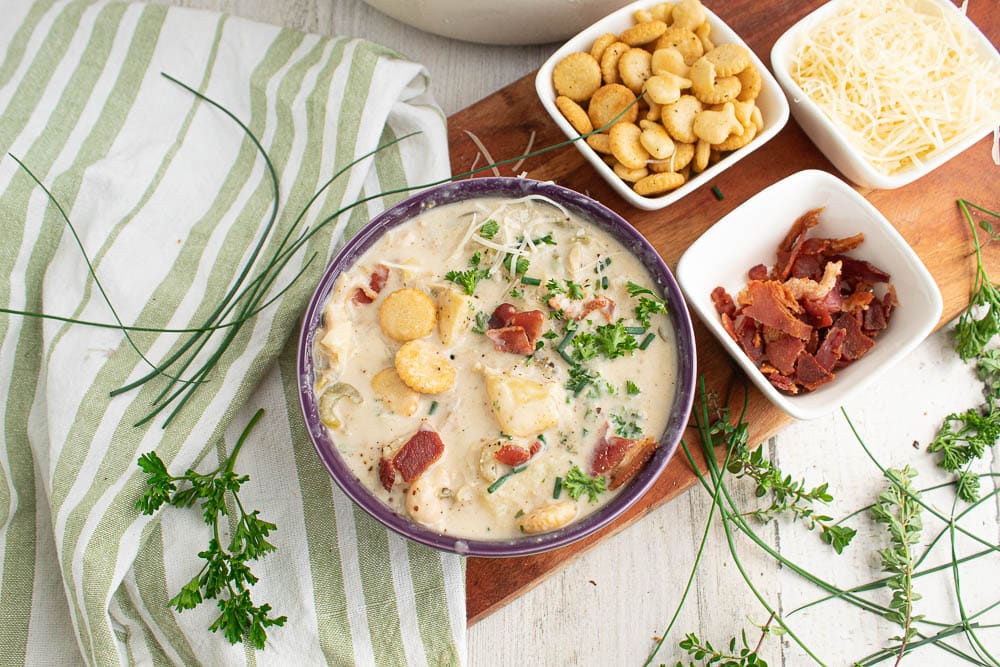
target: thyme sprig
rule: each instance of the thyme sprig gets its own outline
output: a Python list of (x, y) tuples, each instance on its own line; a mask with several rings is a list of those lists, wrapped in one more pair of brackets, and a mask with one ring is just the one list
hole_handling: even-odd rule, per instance
[(887, 528), (891, 545), (879, 552), (883, 570), (891, 574), (885, 585), (892, 591), (890, 620), (900, 625), (903, 634), (889, 638), (900, 643), (896, 664), (900, 662), (906, 651), (906, 644), (916, 636), (915, 623), (923, 619), (922, 615), (914, 614), (914, 603), (922, 598), (913, 588), (913, 578), (915, 563), (914, 548), (919, 543), (923, 527), (921, 506), (918, 502), (919, 493), (913, 486), (912, 481), (918, 474), (908, 466), (901, 469), (889, 469), (885, 473), (891, 483), (879, 496), (878, 501), (871, 509), (873, 519)]
[[(718, 650), (707, 640), (700, 639), (696, 633), (691, 632), (686, 634), (684, 639), (679, 642), (679, 647), (687, 652), (689, 656), (707, 666), (717, 665), (721, 667), (767, 667), (767, 663), (757, 653), (768, 630), (764, 630), (760, 641), (751, 649), (745, 630), (740, 633), (741, 644), (737, 646), (737, 640), (734, 636), (728, 643), (728, 650)], [(675, 667), (684, 667), (683, 661), (678, 661)], [(695, 663), (690, 662), (688, 667), (695, 667)]]
[(765, 524), (783, 515), (790, 515), (793, 521), (801, 520), (810, 532), (819, 526), (821, 539), (840, 555), (858, 532), (851, 527), (834, 522), (833, 517), (817, 512), (811, 503), (820, 502), (826, 504), (833, 501), (833, 497), (829, 492), (829, 484), (825, 482), (811, 489), (807, 488), (804, 480), (793, 480), (792, 476), (784, 473), (765, 456), (761, 448), (751, 449), (748, 443), (748, 428), (746, 423), (734, 425), (730, 422), (727, 408), (719, 408), (719, 418), (709, 427), (713, 435), (721, 435), (734, 442), (736, 448), (727, 470), (738, 478), (750, 478), (756, 483), (755, 494), (759, 499), (772, 493), (771, 504), (744, 513)]
[[(165, 503), (182, 509), (199, 502), (205, 523), (212, 529), (212, 535), (207, 548), (197, 555), (206, 562), (201, 569), (168, 603), (179, 612), (192, 609), (206, 600), (214, 599), (220, 612), (209, 628), (213, 632), (221, 631), (231, 644), (248, 641), (259, 650), (264, 648), (267, 636), (266, 628), (285, 625), (287, 616), (271, 616), (270, 604), (254, 605), (249, 589), (259, 580), (250, 570), (250, 563), (277, 549), (268, 539), (278, 526), (261, 518), (258, 510), (247, 511), (239, 495), (240, 487), (249, 480), (249, 475), (239, 475), (234, 471), (235, 463), (245, 442), (265, 411), (260, 408), (250, 420), (226, 460), (211, 473), (198, 473), (191, 468), (179, 476), (171, 475), (162, 459), (153, 451), (143, 454), (136, 463), (147, 475), (147, 488), (135, 504), (143, 514), (152, 515)], [(227, 541), (219, 524), (237, 511), (235, 526), (230, 529)]]

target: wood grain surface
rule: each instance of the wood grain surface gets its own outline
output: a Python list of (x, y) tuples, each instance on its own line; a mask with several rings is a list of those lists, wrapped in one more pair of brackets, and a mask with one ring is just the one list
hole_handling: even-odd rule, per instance
[[(815, 168), (837, 173), (792, 119), (776, 138), (707, 185), (664, 210), (648, 212), (635, 209), (618, 197), (572, 146), (528, 159), (518, 170), (532, 178), (553, 181), (594, 197), (625, 217), (645, 235), (673, 270), (686, 248), (718, 219), (765, 187), (799, 170)], [(940, 325), (954, 318), (968, 303), (975, 263), (970, 251), (971, 233), (954, 200), (955, 192), (972, 201), (996, 201), (997, 180), (986, 139), (929, 175), (901, 189), (885, 191), (858, 190), (886, 216), (914, 248), (938, 283), (945, 305)], [(612, 525), (572, 545), (551, 552), (514, 559), (469, 558), (467, 572), (467, 617), (472, 624), (525, 592), (581, 554), (689, 488), (697, 480), (687, 463), (676, 456), (649, 492)], [(533, 131), (536, 149), (565, 139), (536, 98), (531, 74), (448, 118), (453, 172), (461, 173), (482, 157), (467, 132), (475, 133), (497, 161), (523, 153)], [(749, 0), (727, 2), (723, 17), (765, 61), (779, 34), (822, 2), (783, 0), (762, 3)], [(728, 356), (695, 317), (699, 369), (709, 388), (721, 390), (732, 384), (736, 370)], [(752, 442), (763, 442), (792, 420), (753, 389), (749, 409)], [(1000, 37), (1000, 15), (989, 2), (972, 5), (970, 15), (994, 44)], [(993, 275), (1000, 274), (1000, 261), (993, 257), (988, 268)], [(718, 202), (710, 190), (716, 184), (726, 197)]]

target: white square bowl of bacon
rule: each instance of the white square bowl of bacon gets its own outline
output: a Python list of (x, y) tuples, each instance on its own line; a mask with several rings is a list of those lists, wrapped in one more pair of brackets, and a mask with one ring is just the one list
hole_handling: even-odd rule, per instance
[(891, 223), (868, 201), (840, 179), (824, 171), (810, 170), (797, 172), (762, 191), (718, 221), (688, 249), (678, 264), (677, 277), (690, 305), (755, 384), (774, 403), (796, 419), (812, 419), (831, 412), (905, 356), (931, 332), (941, 316), (943, 304), (938, 287), (924, 265)]

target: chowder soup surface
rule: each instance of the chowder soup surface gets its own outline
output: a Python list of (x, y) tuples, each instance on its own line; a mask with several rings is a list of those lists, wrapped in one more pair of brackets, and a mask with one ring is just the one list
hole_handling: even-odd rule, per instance
[(316, 385), (321, 415), (340, 454), (362, 482), (393, 509), (438, 532), (462, 538), (500, 540), (557, 529), (605, 505), (648, 460), (666, 426), (676, 385), (676, 346), (658, 286), (640, 261), (614, 237), (541, 196), (519, 199), (485, 198), (432, 207), (388, 232), (338, 278), (324, 312), (324, 327), (315, 335)]

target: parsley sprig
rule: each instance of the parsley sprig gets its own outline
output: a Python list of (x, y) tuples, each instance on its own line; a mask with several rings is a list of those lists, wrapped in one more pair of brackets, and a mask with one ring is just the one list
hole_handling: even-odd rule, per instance
[[(961, 199), (957, 202), (971, 228), (977, 263), (976, 272), (970, 305), (961, 315), (955, 328), (956, 340), (956, 348), (962, 360), (968, 360), (983, 354), (986, 346), (1000, 331), (1000, 293), (991, 281), (984, 267), (980, 243), (969, 207), (999, 219), (1000, 215)], [(980, 223), (983, 229), (992, 235), (992, 225), (987, 219)], [(975, 313), (981, 306), (983, 310), (982, 316), (977, 318)]]
[[(169, 603), (179, 612), (194, 608), (205, 600), (215, 599), (220, 613), (208, 629), (214, 632), (221, 631), (231, 644), (248, 641), (258, 649), (263, 649), (267, 638), (266, 627), (285, 625), (287, 616), (273, 617), (270, 604), (254, 605), (249, 589), (259, 580), (251, 571), (249, 564), (277, 548), (267, 539), (277, 526), (261, 518), (258, 510), (247, 512), (239, 496), (240, 487), (249, 480), (249, 476), (235, 474), (234, 465), (244, 443), (264, 412), (261, 408), (250, 420), (228, 457), (217, 470), (202, 474), (190, 469), (181, 476), (171, 475), (155, 450), (139, 456), (137, 464), (147, 475), (147, 489), (135, 504), (143, 514), (152, 515), (165, 503), (177, 507), (190, 507), (199, 501), (206, 524), (211, 527), (213, 536), (209, 541), (208, 548), (197, 555), (206, 562), (201, 569)], [(235, 527), (230, 530), (228, 541), (223, 539), (220, 524), (221, 517), (229, 517), (234, 508), (238, 513)]]
[(588, 497), (589, 502), (597, 502), (599, 494), (606, 490), (606, 479), (602, 476), (592, 477), (583, 472), (578, 466), (574, 465), (565, 475), (562, 482), (562, 489), (566, 491), (571, 498), (575, 500), (579, 499), (585, 493)]
[(574, 349), (573, 354), (575, 358), (582, 362), (600, 356), (613, 359), (631, 354), (638, 346), (635, 337), (627, 332), (621, 318), (616, 323), (603, 325), (596, 327), (593, 332), (580, 332), (574, 337), (572, 342)]
[(497, 221), (491, 218), (485, 221), (479, 230), (479, 235), (486, 239), (493, 239), (499, 230), (499, 225)]
[(655, 314), (666, 314), (667, 311), (665, 302), (661, 299), (651, 290), (635, 283), (631, 281), (627, 283), (627, 290), (632, 297), (639, 297), (639, 301), (635, 308), (635, 318), (640, 322), (643, 327), (648, 328), (651, 326), (651, 316)]
[(448, 271), (445, 275), (445, 279), (461, 286), (467, 295), (473, 295), (476, 287), (479, 281), (490, 277), (490, 270), (481, 268), (481, 254), (477, 251), (472, 256), (469, 261), (470, 269), (463, 271)]
[[(983, 405), (947, 415), (935, 439), (928, 445), (928, 451), (941, 454), (938, 464), (942, 469), (956, 474), (956, 493), (964, 502), (973, 503), (980, 498), (980, 477), (970, 468), (1000, 437), (1000, 350), (985, 350), (988, 345), (1000, 331), (1000, 293), (990, 280), (983, 263), (981, 246), (970, 208), (995, 217), (1000, 215), (961, 199), (957, 201), (968, 223), (972, 233), (977, 265), (970, 305), (960, 316), (955, 328), (956, 350), (963, 360), (975, 360), (978, 375), (982, 381), (986, 399)], [(979, 226), (989, 234), (989, 241), (996, 237), (990, 220), (981, 220)], [(983, 315), (977, 319), (976, 313), (981, 311)]]

